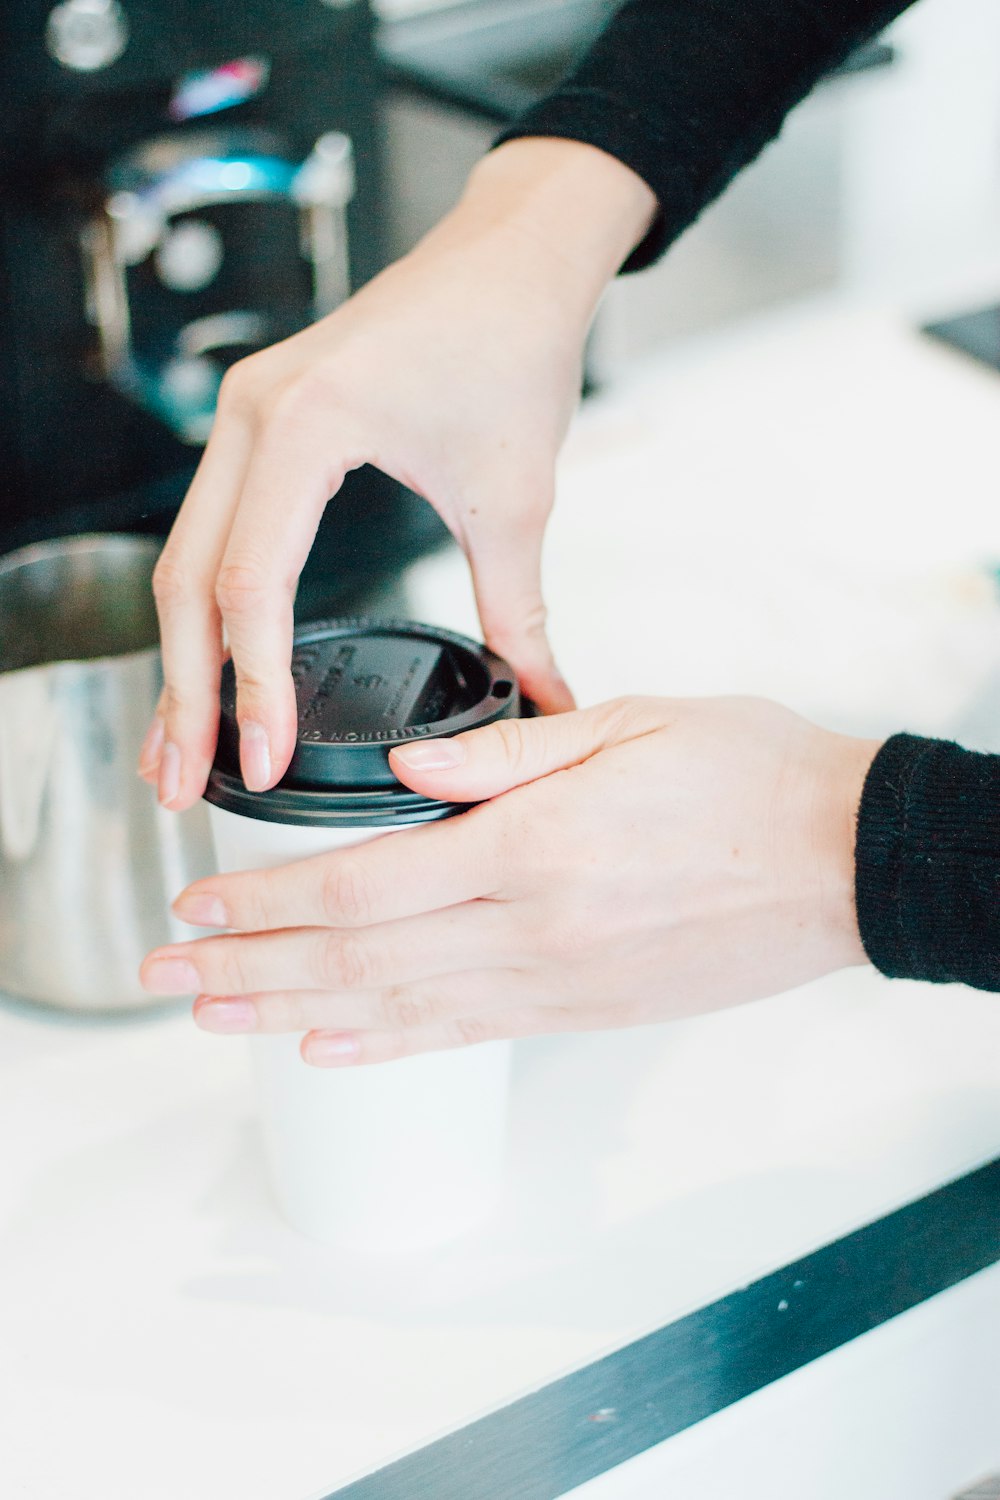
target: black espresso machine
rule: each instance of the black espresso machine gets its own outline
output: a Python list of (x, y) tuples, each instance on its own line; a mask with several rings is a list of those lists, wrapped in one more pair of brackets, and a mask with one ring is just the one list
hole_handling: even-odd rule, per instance
[[(221, 378), (230, 363), (327, 313), (385, 263), (384, 178), (373, 18), (365, 0), (5, 0), (0, 17), (0, 482), (0, 553), (38, 538), (91, 530), (167, 531), (207, 435)], [(442, 538), (442, 530), (429, 507), (372, 469), (362, 469), (329, 508), (299, 592), (303, 614), (342, 606)]]

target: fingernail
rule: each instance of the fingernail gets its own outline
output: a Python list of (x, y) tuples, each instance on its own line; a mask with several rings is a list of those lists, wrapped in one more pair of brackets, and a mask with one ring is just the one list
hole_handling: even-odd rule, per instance
[(435, 771), (455, 768), (466, 760), (466, 749), (458, 740), (444, 740), (414, 743), (394, 748), (392, 755), (408, 769), (416, 771)]
[(139, 775), (149, 775), (157, 770), (160, 760), (164, 737), (165, 727), (164, 720), (158, 714), (153, 720), (145, 736), (140, 752), (138, 762)]
[(271, 779), (271, 757), (267, 732), (262, 725), (252, 722), (247, 722), (240, 726), (240, 753), (242, 774), (247, 789), (253, 791), (261, 791), (266, 789)]
[(143, 968), (142, 981), (144, 988), (154, 993), (171, 995), (196, 993), (201, 987), (200, 977), (194, 966), (188, 961), (177, 959), (154, 959)]
[(195, 1023), (202, 1029), (219, 1034), (231, 1034), (251, 1032), (257, 1030), (257, 1014), (253, 1003), (249, 999), (228, 997), (221, 999), (209, 999), (196, 1003), (194, 1014)]
[(178, 796), (180, 785), (181, 759), (179, 747), (168, 741), (163, 747), (159, 765), (158, 796), (160, 803), (164, 806), (168, 806)]
[(231, 926), (226, 908), (220, 897), (207, 893), (184, 893), (174, 902), (173, 910), (179, 919), (192, 925), (215, 928), (226, 928)]
[(360, 1046), (356, 1038), (350, 1034), (320, 1033), (309, 1036), (303, 1045), (302, 1054), (307, 1063), (317, 1066), (336, 1066), (355, 1061), (360, 1053)]

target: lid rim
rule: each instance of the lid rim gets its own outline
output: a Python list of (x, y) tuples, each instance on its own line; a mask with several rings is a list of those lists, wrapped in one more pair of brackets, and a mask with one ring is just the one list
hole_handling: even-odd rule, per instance
[(218, 807), (258, 819), (332, 826), (366, 819), (370, 826), (447, 817), (451, 805), (417, 796), (395, 778), (388, 757), (392, 748), (423, 739), (449, 737), (527, 713), (511, 666), (488, 648), (456, 632), (412, 621), (358, 617), (309, 621), (296, 629), (293, 639), (292, 668), (298, 712), (296, 743), (288, 768), (277, 786), (264, 793), (249, 793), (242, 781), (236, 713), (236, 680), (231, 660), (223, 669), (219, 742), (205, 799)]
[(389, 787), (357, 788), (287, 788), (280, 785), (265, 792), (252, 792), (237, 778), (213, 768), (204, 795), (204, 801), (221, 810), (260, 821), (300, 826), (393, 826), (398, 824), (437, 821), (464, 811), (471, 805), (436, 801), (412, 792), (400, 784), (398, 792)]

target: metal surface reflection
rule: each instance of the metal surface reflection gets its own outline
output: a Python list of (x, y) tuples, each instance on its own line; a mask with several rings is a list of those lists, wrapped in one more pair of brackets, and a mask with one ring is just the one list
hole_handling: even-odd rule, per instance
[(138, 752), (162, 685), (157, 626), (150, 585), (159, 545), (154, 539), (108, 535), (65, 539), (24, 549), (0, 562), (0, 988), (25, 999), (82, 1010), (119, 1010), (155, 1003), (138, 987), (137, 966), (150, 947), (191, 934), (170, 916), (169, 902), (184, 885), (213, 868), (207, 819), (202, 805), (180, 815), (165, 812), (135, 771)]

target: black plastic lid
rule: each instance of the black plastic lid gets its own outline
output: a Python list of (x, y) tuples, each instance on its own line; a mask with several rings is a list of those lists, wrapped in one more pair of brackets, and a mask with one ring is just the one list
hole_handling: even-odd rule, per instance
[(481, 645), (450, 631), (405, 621), (351, 620), (314, 622), (295, 632), (292, 665), (298, 708), (298, 741), (288, 772), (276, 787), (261, 794), (246, 790), (239, 768), (235, 673), (231, 661), (222, 669), (220, 738), (205, 798), (220, 808), (257, 819), (299, 825), (373, 827), (432, 820), (460, 811), (462, 807), (421, 797), (399, 784), (388, 763), (390, 748), (413, 739), (449, 736), (506, 718), (519, 718), (524, 710), (514, 674), (506, 662)]

